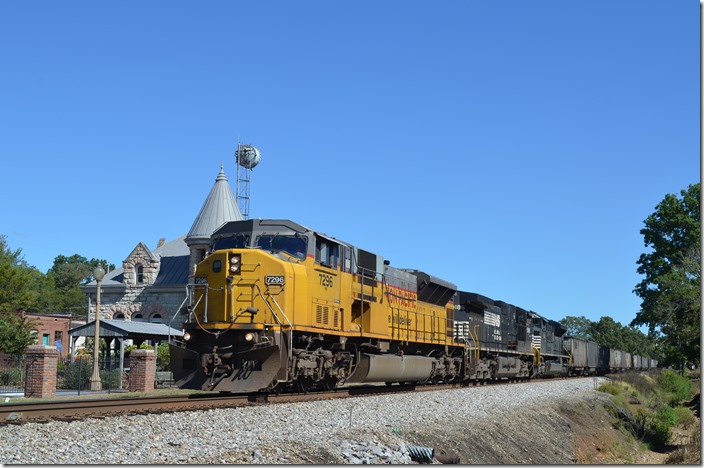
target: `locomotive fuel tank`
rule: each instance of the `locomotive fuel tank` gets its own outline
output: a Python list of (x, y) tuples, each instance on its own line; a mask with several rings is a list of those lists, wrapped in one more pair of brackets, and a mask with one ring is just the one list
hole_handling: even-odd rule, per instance
[(423, 382), (430, 378), (433, 371), (435, 359), (429, 357), (409, 355), (376, 355), (364, 353), (361, 357), (360, 363), (357, 367), (356, 371), (347, 379), (347, 383), (390, 382)]

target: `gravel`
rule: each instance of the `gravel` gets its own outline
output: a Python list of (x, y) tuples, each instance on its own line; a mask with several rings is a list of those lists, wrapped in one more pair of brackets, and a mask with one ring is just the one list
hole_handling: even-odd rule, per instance
[[(524, 384), (475, 387), (456, 390), (436, 391), (290, 404), (262, 405), (239, 408), (162, 414), (133, 415), (69, 422), (32, 423), (0, 426), (0, 464), (366, 464), (415, 464), (408, 451), (422, 446), (418, 442), (433, 442), (436, 456), (442, 452), (442, 444), (458, 446), (462, 438), (482, 438), (475, 432), (489, 433), (501, 421), (541, 425), (540, 421), (531, 419), (539, 407), (547, 419), (538, 434), (533, 431), (533, 436), (554, 439), (549, 431), (562, 432), (570, 425), (552, 416), (555, 405), (595, 399), (597, 378), (550, 380)], [(547, 450), (554, 450), (556, 457), (565, 463), (574, 462), (563, 441), (555, 440)], [(527, 453), (525, 463), (542, 462), (533, 456), (529, 462), (528, 448), (517, 449)], [(465, 453), (461, 463), (484, 463), (483, 459), (468, 460)], [(512, 462), (499, 454), (489, 462)], [(499, 430), (496, 437), (504, 437)]]

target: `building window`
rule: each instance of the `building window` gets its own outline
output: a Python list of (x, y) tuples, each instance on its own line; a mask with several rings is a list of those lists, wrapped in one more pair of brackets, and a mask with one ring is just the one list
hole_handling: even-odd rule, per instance
[(31, 336), (35, 345), (38, 344), (38, 330), (31, 330), (30, 333)]
[(136, 265), (136, 280), (138, 284), (142, 283), (144, 282), (144, 278), (143, 267), (141, 264), (137, 264), (139, 265)]
[(118, 314), (117, 314), (112, 318), (119, 320), (124, 320), (125, 318), (124, 314), (120, 313)]
[(63, 351), (63, 332), (61, 331), (55, 331), (54, 336), (54, 347), (55, 345), (60, 355)]
[(48, 333), (44, 333), (42, 339), (42, 344), (47, 346), (50, 345), (50, 336)]
[(161, 314), (154, 314), (151, 318), (151, 322), (154, 323), (162, 323), (162, 318)]
[(133, 316), (133, 320), (135, 321), (139, 321), (143, 322), (144, 320), (143, 315), (141, 314), (137, 314)]

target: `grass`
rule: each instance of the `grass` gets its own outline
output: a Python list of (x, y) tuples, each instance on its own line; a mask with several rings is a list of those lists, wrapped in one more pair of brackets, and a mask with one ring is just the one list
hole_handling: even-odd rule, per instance
[(675, 434), (691, 432), (696, 422), (696, 418), (691, 410), (681, 404), (688, 402), (692, 396), (692, 385), (689, 379), (667, 370), (647, 374), (633, 373), (619, 374), (611, 381), (601, 385), (597, 390), (611, 395), (611, 400), (615, 407), (608, 410), (618, 418), (615, 427), (622, 430), (626, 429), (643, 443), (643, 447), (648, 446), (657, 449), (664, 449), (676, 439)]

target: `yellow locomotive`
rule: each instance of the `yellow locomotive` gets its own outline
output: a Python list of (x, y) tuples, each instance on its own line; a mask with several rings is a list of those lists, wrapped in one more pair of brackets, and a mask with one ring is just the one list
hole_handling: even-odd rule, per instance
[(333, 388), (344, 383), (363, 382), (447, 382), (459, 379), (466, 373), (467, 348), (453, 339), (453, 325), (455, 285), (420, 271), (394, 268), (380, 256), (312, 230), (289, 220), (255, 219), (226, 223), (212, 234), (210, 252), (197, 266), (189, 292), (189, 315), (184, 325), (184, 342), (171, 342), (171, 364), (176, 382), (182, 388), (235, 392), (278, 391), (289, 389)]

